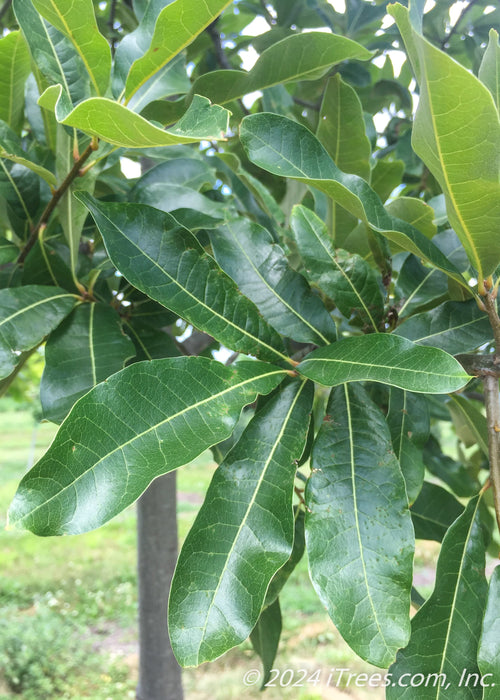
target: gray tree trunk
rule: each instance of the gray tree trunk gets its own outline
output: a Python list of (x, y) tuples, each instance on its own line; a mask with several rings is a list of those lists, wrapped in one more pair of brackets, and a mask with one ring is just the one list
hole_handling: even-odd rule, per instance
[(177, 558), (178, 544), (176, 502), (176, 472), (174, 471), (156, 479), (138, 501), (137, 512), (138, 534), (138, 581), (139, 603), (139, 680), (137, 690), (137, 700), (182, 700), (183, 696), (181, 670), (173, 654), (168, 636), (167, 619), (167, 602), (170, 585)]

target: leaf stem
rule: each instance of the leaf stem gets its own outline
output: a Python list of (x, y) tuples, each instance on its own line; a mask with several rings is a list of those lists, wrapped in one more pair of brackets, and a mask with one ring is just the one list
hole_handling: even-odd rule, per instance
[(51, 215), (59, 202), (74, 180), (79, 176), (83, 165), (94, 151), (97, 149), (97, 140), (94, 136), (90, 143), (82, 154), (75, 163), (58, 188), (53, 191), (52, 197), (43, 211), (26, 244), (23, 248), (17, 260), (18, 264), (22, 264), (38, 239), (41, 228), (47, 224)]

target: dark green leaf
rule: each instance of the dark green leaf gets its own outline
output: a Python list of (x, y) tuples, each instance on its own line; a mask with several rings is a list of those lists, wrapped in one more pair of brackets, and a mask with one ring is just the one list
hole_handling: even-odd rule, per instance
[(425, 397), (392, 387), (390, 391), (390, 397), (387, 421), (395, 454), (399, 461), (405, 479), (409, 501), (413, 503), (417, 497), (423, 484), (425, 467), (422, 456), (422, 449), (429, 436), (430, 428), (429, 408)]
[(200, 330), (207, 332), (229, 348), (276, 361), (285, 359), (282, 342), (277, 333), (266, 324), (253, 304), (241, 294), (232, 280), (224, 274), (211, 257), (207, 255), (193, 235), (168, 214), (144, 205), (102, 203), (83, 192), (78, 197), (91, 211), (98, 225), (112, 261), (129, 282), (191, 323)]
[(318, 296), (312, 293), (306, 280), (291, 268), (281, 247), (274, 243), (271, 234), (259, 224), (240, 218), (231, 221), (209, 233), (215, 258), (220, 266), (236, 283), (241, 291), (256, 304), (265, 319), (280, 333), (297, 341), (322, 345), (335, 341), (337, 337), (335, 324)]
[(294, 539), (292, 552), (287, 562), (279, 569), (270, 582), (266, 595), (265, 602), (265, 607), (270, 606), (276, 602), (284, 586), (297, 565), (302, 558), (305, 550), (304, 512), (294, 507), (295, 517)]
[[(485, 575), (485, 545), (479, 513), (480, 497), (474, 497), (469, 503), (465, 511), (448, 531), (443, 541), (437, 567), (436, 582), (434, 592), (412, 619), (412, 635), (409, 645), (398, 653), (396, 662), (390, 669), (392, 683), (387, 689), (387, 700), (435, 700), (449, 696), (473, 700), (482, 698), (482, 687), (458, 686), (464, 669), (466, 674), (478, 672), (476, 657), (487, 590)], [(414, 674), (433, 675), (428, 683), (413, 688), (408, 681)]]
[(182, 357), (133, 364), (98, 385), (76, 403), (46, 454), (22, 480), (9, 511), (9, 524), (28, 529), (39, 535), (77, 534), (100, 526), (136, 500), (154, 478), (187, 463), (207, 448), (229, 436), (243, 406), (254, 401), (258, 393), (269, 393), (286, 376), (283, 370), (258, 362), (244, 361), (228, 367), (202, 357)]
[(420, 494), (411, 507), (412, 519), (415, 531), (415, 538), (420, 539), (433, 540), (438, 542), (442, 541), (452, 523), (463, 513), (464, 507), (454, 497), (450, 492), (433, 483), (424, 481)]
[(289, 558), (292, 551), (294, 528), (292, 501), (296, 464), (304, 448), (309, 415), (312, 408), (313, 388), (311, 384), (292, 381), (280, 392), (271, 397), (254, 417), (215, 473), (203, 504), (181, 551), (172, 583), (169, 605), (169, 633), (176, 658), (182, 666), (196, 665), (216, 658), (248, 637), (258, 620), (270, 580)]
[(281, 612), (278, 598), (272, 604), (264, 609), (260, 615), (257, 623), (251, 633), (250, 638), (252, 645), (262, 662), (263, 670), (261, 690), (265, 690), (264, 686), (269, 680), (278, 648), (282, 627)]
[(468, 447), (475, 445), (479, 446), (485, 456), (489, 457), (488, 444), (488, 431), (486, 419), (484, 415), (473, 402), (463, 396), (453, 395), (447, 405), (453, 420), (456, 432), (461, 441)]
[(430, 345), (454, 354), (469, 352), (492, 339), (492, 332), (487, 315), (480, 310), (475, 300), (462, 302), (449, 301), (429, 311), (424, 312), (411, 317), (396, 329), (395, 333), (420, 345)]
[(133, 344), (128, 337), (123, 334), (119, 315), (110, 307), (102, 304), (88, 303), (77, 307), (69, 317), (62, 322), (55, 332), (51, 334), (45, 349), (45, 365), (40, 388), (40, 396), (45, 419), (60, 423), (78, 399), (95, 385), (123, 368), (126, 361), (135, 355)]
[(403, 248), (427, 260), (464, 285), (468, 285), (458, 271), (446, 258), (420, 231), (409, 224), (389, 215), (384, 208), (378, 196), (364, 180), (354, 175), (347, 175), (339, 170), (317, 138), (305, 127), (282, 116), (270, 114), (255, 114), (244, 118), (240, 130), (240, 138), (250, 160), (260, 167), (276, 175), (299, 180), (324, 192), (355, 216), (363, 221), (372, 229), (382, 234)]
[(335, 249), (324, 224), (315, 213), (299, 204), (293, 208), (290, 222), (295, 242), (305, 265), (309, 279), (328, 295), (335, 303), (343, 315), (348, 318), (355, 312), (376, 331), (383, 315), (384, 303), (376, 272), (360, 256), (348, 254), (344, 251)]
[(499, 692), (493, 689), (498, 686), (500, 674), (500, 567), (497, 565), (492, 574), (490, 582), (487, 602), (478, 652), (478, 663), (484, 685), (483, 700), (495, 700)]
[(402, 266), (396, 284), (395, 291), (400, 303), (398, 316), (403, 317), (410, 314), (420, 307), (440, 301), (448, 295), (448, 281), (445, 275), (434, 267), (425, 267), (415, 255), (409, 255)]
[(55, 329), (74, 307), (77, 300), (76, 296), (56, 287), (49, 287), (29, 285), (23, 287), (0, 290), (0, 378), (7, 377), (13, 371), (19, 360), (19, 352), (29, 350), (41, 343), (45, 336)]
[(334, 386), (345, 382), (369, 380), (377, 381), (411, 391), (422, 393), (448, 393), (463, 388), (470, 378), (455, 359), (443, 351), (433, 348), (418, 346), (405, 339), (390, 334), (372, 334), (363, 336), (346, 338), (332, 345), (314, 350), (299, 365), (297, 369), (301, 374), (326, 386)]
[(480, 486), (474, 474), (462, 463), (454, 460), (442, 452), (439, 444), (435, 438), (431, 437), (424, 449), (424, 463), (429, 472), (438, 478), (450, 487), (453, 492), (459, 497), (470, 497), (478, 493)]
[(306, 488), (306, 544), (314, 587), (339, 631), (350, 646), (364, 659), (384, 668), (394, 659), (397, 650), (409, 640), (409, 618), (413, 549), (413, 532), (404, 481), (397, 460), (392, 452), (389, 432), (380, 410), (361, 387), (344, 385), (333, 390), (327, 409), (327, 416), (319, 432), (312, 454), (312, 473)]
[(174, 158), (174, 159), (163, 162), (150, 169), (137, 181), (130, 194), (130, 201), (142, 201), (152, 187), (157, 187), (168, 184), (174, 184), (198, 191), (205, 185), (215, 185), (215, 176), (213, 171), (204, 161), (193, 158)]

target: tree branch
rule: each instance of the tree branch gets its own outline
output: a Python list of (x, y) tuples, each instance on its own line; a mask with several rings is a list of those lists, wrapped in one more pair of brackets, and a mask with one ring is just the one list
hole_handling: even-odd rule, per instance
[(469, 11), (476, 4), (477, 0), (472, 0), (469, 4), (463, 8), (457, 20), (453, 26), (450, 31), (442, 41), (440, 46), (441, 50), (445, 49), (451, 38), (457, 31), (459, 26)]
[[(220, 34), (217, 29), (218, 19), (218, 18), (208, 26), (206, 31), (211, 38), (213, 43), (218, 64), (223, 69), (228, 70), (232, 70), (233, 68), (228, 60), (223, 48)], [(240, 98), (237, 100), (245, 116), (246, 115), (250, 114)]]
[(485, 376), (483, 380), (488, 432), (490, 471), (490, 480), (492, 485), (494, 498), (494, 503), (498, 527), (500, 528), (500, 407), (499, 384), (498, 377), (491, 376)]
[(94, 151), (97, 149), (97, 140), (93, 138), (89, 145), (78, 159), (59, 187), (53, 191), (52, 197), (43, 211), (26, 244), (22, 250), (17, 260), (18, 264), (22, 264), (38, 239), (40, 231), (48, 222), (50, 217), (57, 205), (72, 183), (79, 175), (83, 165)]

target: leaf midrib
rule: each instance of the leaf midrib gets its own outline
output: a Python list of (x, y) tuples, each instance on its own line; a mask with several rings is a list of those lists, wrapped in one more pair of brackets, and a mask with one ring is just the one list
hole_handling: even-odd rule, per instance
[(386, 649), (391, 657), (393, 652), (386, 640), (381, 627), (371, 593), (364, 556), (364, 550), (361, 535), (359, 522), (358, 505), (356, 482), (356, 471), (355, 467), (354, 446), (351, 409), (348, 385), (344, 384), (347, 417), (349, 437), (350, 463), (351, 480), (352, 486), (353, 507), (359, 551), (359, 558), (361, 563), (367, 596), (371, 607), (374, 620), (381, 638)]
[[(233, 239), (249, 263), (252, 268), (264, 284), (279, 301), (293, 314), (322, 340), (326, 346), (330, 344), (329, 340), (305, 318), (284, 299), (270, 285), (260, 272), (260, 271), (249, 256), (246, 251), (241, 245), (240, 241), (236, 238), (229, 222), (226, 225)], [(269, 244), (273, 247), (274, 247), (274, 244)]]
[[(451, 630), (456, 612), (456, 602), (460, 585), (467, 552), (467, 547), (470, 540), (472, 530), (474, 526), (477, 512), (481, 500), (481, 496), (479, 496), (474, 511), (468, 531), (460, 561), (459, 569), (454, 590), (453, 598), (451, 606), (451, 613), (448, 620), (447, 628), (439, 672), (439, 675), (442, 674), (446, 658), (447, 651), (450, 640)], [(435, 700), (439, 700), (441, 688), (439, 684)]]
[(204, 626), (201, 627), (202, 633), (197, 653), (197, 664), (200, 664), (200, 650), (204, 640), (204, 636), (210, 614), (213, 607), (224, 576), (227, 570), (230, 559), (235, 547), (252, 509), (260, 489), (260, 487), (267, 473), (269, 466), (280, 443), (296, 404), (307, 382), (305, 379), (300, 387), (284, 420), (279, 433), (266, 460), (250, 501), (233, 540), (231, 547), (227, 555), (226, 562), (223, 568), (216, 587), (213, 593), (212, 599), (206, 614)]
[(242, 334), (250, 338), (255, 342), (266, 348), (288, 363), (290, 362), (289, 358), (284, 355), (277, 350), (239, 326), (210, 307), (184, 287), (152, 258), (146, 253), (133, 241), (125, 235), (112, 220), (98, 209), (99, 214), (103, 216), (117, 231), (143, 255), (151, 262), (173, 283), (177, 286), (199, 305), (206, 309)]
[[(437, 373), (433, 371), (431, 372), (424, 370), (411, 369), (403, 367), (390, 366), (372, 363), (366, 363), (352, 360), (348, 360), (329, 358), (312, 358), (310, 359), (304, 359), (301, 363), (303, 367), (305, 363), (328, 362), (332, 362), (342, 364), (356, 365), (378, 369), (386, 369), (401, 372), (410, 372), (416, 374), (423, 374), (430, 375), (434, 377), (455, 378), (460, 378), (461, 375), (445, 374)], [(464, 374), (464, 378), (469, 375)]]
[(63, 298), (69, 297), (77, 299), (77, 295), (69, 294), (61, 294), (45, 298), (37, 301), (28, 306), (24, 307), (10, 315), (10, 316), (0, 320), (0, 328), (4, 325), (9, 322), (14, 318), (29, 311), (38, 306), (45, 303), (49, 303), (58, 299)]
[(30, 511), (24, 514), (21, 519), (24, 520), (31, 516), (41, 508), (45, 507), (54, 500), (70, 488), (74, 488), (77, 483), (89, 473), (94, 471), (101, 463), (117, 452), (123, 449), (137, 440), (150, 433), (191, 410), (195, 410), (199, 407), (232, 391), (240, 388), (252, 382), (281, 373), (285, 374), (286, 370), (274, 370), (274, 371), (252, 377), (204, 399), (192, 404), (150, 427), (146, 430), (137, 434), (101, 457), (97, 462), (77, 476), (73, 481), (60, 489), (52, 496), (41, 503)]

